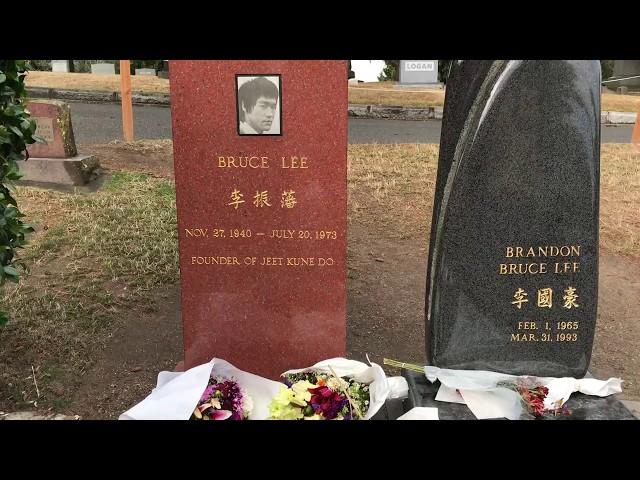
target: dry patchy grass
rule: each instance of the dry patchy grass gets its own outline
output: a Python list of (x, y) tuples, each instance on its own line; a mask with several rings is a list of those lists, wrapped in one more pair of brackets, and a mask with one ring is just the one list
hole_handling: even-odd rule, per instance
[(601, 106), (602, 111), (632, 112), (640, 112), (640, 95), (622, 95), (605, 93), (602, 95)]
[[(35, 71), (30, 71), (27, 75), (26, 83), (28, 87), (42, 87), (58, 89), (71, 90), (106, 91), (120, 91), (121, 87), (120, 75), (99, 75), (87, 73), (66, 73)], [(132, 91), (137, 93), (160, 94), (169, 94), (169, 80), (160, 78), (153, 76), (131, 75), (131, 82)]]
[(600, 245), (608, 251), (625, 255), (640, 256), (640, 153), (630, 145), (620, 144), (606, 144), (602, 146), (601, 167), (600, 213)]
[[(417, 235), (428, 237), (437, 168), (438, 149), (437, 145), (400, 144), (396, 145), (349, 145), (349, 214), (352, 220), (388, 225), (389, 236), (405, 238)], [(631, 145), (604, 144), (602, 148), (601, 175), (600, 246), (609, 252), (623, 255), (640, 256), (640, 154)]]
[(350, 86), (349, 91), (349, 104), (356, 104), (388, 105), (410, 107), (422, 107), (443, 106), (444, 102), (444, 90), (405, 91), (400, 89), (394, 90), (390, 82), (382, 82), (379, 84), (362, 84), (358, 86)]
[[(139, 174), (121, 172), (114, 175), (102, 191), (94, 195), (61, 193), (26, 187), (18, 188), (17, 198), (26, 215), (39, 229), (22, 255), (31, 270), (18, 285), (6, 288), (0, 295), (0, 303), (12, 320), (0, 331), (0, 409), (10, 406), (24, 407), (35, 401), (44, 406), (63, 407), (55, 402), (61, 399), (47, 390), (48, 384), (72, 385), (80, 381), (80, 376), (91, 363), (97, 350), (104, 346), (127, 311), (148, 311), (151, 306), (149, 300), (153, 290), (159, 286), (176, 282), (178, 278), (177, 239), (174, 186), (172, 182)], [(30, 370), (33, 364), (42, 395), (38, 399)]]
[(384, 224), (390, 238), (409, 238), (418, 234), (427, 235), (436, 176), (437, 166), (438, 146), (433, 144), (406, 144), (402, 145), (350, 145), (348, 159), (349, 211), (350, 220), (362, 222), (366, 224)]
[[(356, 104), (389, 105), (411, 107), (431, 107), (444, 105), (445, 90), (434, 90), (418, 91), (393, 89), (396, 82), (371, 82), (349, 87), (349, 103)], [(601, 103), (601, 111), (640, 112), (640, 95), (622, 95), (611, 93), (603, 93)]]

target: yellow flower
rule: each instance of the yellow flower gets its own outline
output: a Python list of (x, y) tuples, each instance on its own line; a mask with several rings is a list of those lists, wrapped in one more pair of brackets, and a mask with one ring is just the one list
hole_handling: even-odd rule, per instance
[(317, 386), (305, 380), (302, 380), (292, 385), (291, 390), (294, 395), (290, 402), (301, 407), (306, 407), (312, 396), (312, 395), (308, 390), (311, 388), (315, 388)]

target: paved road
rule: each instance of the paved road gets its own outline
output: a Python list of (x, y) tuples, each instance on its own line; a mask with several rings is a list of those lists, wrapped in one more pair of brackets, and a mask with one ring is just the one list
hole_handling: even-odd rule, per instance
[[(422, 121), (382, 120), (376, 119), (359, 119), (349, 118), (349, 144), (372, 143), (439, 143), (441, 122), (436, 120)], [(121, 110), (118, 104), (70, 103), (76, 143), (101, 143), (122, 138)], [(137, 139), (171, 138), (171, 124), (170, 109), (166, 107), (142, 106), (134, 106), (134, 134)], [(602, 127), (602, 142), (626, 143), (630, 141), (633, 126)]]

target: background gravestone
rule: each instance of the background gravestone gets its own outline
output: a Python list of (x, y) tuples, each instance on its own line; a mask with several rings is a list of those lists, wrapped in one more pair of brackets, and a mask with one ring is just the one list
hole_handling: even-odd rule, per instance
[(67, 73), (72, 71), (73, 70), (71, 66), (70, 65), (71, 61), (69, 60), (51, 60), (51, 64), (52, 72), (56, 72)]
[[(175, 166), (185, 358), (183, 368), (190, 368), (218, 356), (243, 369), (272, 379), (289, 368), (305, 367), (323, 359), (346, 355), (346, 229), (347, 61), (171, 61), (170, 67)], [(240, 135), (236, 81), (260, 74), (280, 79), (280, 93), (275, 116), (281, 111), (279, 135)]]
[(402, 84), (438, 84), (438, 60), (400, 60), (399, 82)]
[(115, 65), (112, 63), (96, 63), (91, 65), (91, 74), (108, 75), (115, 75)]
[(156, 70), (152, 68), (138, 68), (136, 69), (135, 70), (135, 75), (146, 76), (156, 76)]
[(69, 186), (81, 186), (87, 184), (96, 177), (99, 164), (96, 158), (92, 155), (79, 155), (75, 143), (69, 105), (59, 100), (32, 99), (27, 105), (27, 109), (36, 123), (36, 135), (41, 137), (46, 143), (36, 143), (26, 146), (29, 157), (26, 161), (17, 162), (20, 170), (23, 174), (21, 182), (32, 182), (44, 184), (53, 184)]
[[(583, 377), (589, 365), (596, 320), (597, 294), (600, 120), (600, 66), (598, 61), (494, 61), (491, 65), (479, 64), (454, 69), (447, 90), (470, 87), (478, 90), (471, 104), (468, 98), (456, 107), (446, 106), (442, 137), (451, 134), (457, 145), (443, 145), (440, 156), (428, 274), (427, 311), (427, 350), (430, 363), (445, 368), (494, 370), (514, 374)], [(447, 91), (447, 100), (465, 95)]]

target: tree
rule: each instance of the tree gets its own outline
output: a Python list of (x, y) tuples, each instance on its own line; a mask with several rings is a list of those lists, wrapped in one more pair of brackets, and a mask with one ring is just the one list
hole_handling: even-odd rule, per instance
[(600, 60), (602, 73), (602, 80), (605, 80), (609, 78), (613, 75), (614, 64), (615, 60)]
[[(21, 177), (16, 162), (27, 159), (26, 145), (43, 140), (35, 136), (36, 124), (25, 107), (26, 93), (24, 82), (27, 65), (27, 61), (0, 60), (0, 287), (7, 281), (17, 282), (19, 278), (18, 266), (25, 270), (26, 266), (18, 259), (17, 250), (26, 244), (26, 234), (33, 231), (32, 227), (23, 223), (21, 219), (24, 215), (20, 211), (12, 193), (11, 182)], [(0, 310), (0, 326), (8, 321), (7, 315)]]
[(400, 60), (384, 60), (386, 65), (381, 73), (378, 77), (379, 81), (399, 81), (399, 68)]

